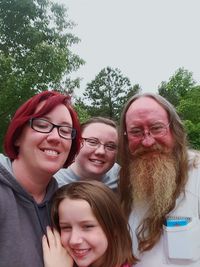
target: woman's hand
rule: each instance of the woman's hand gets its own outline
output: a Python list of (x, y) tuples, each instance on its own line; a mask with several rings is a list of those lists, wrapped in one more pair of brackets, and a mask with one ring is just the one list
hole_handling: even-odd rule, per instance
[(62, 246), (60, 238), (60, 235), (57, 230), (53, 229), (53, 232), (50, 227), (47, 227), (47, 236), (43, 236), (42, 240), (43, 254), (44, 263), (44, 267), (73, 267), (73, 260), (69, 254), (67, 253), (66, 249)]

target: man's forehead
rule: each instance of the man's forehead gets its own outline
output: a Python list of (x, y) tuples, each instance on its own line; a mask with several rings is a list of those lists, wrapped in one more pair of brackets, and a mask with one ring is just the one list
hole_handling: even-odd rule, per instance
[(128, 112), (130, 110), (143, 109), (156, 108), (160, 107), (160, 108), (164, 109), (155, 99), (148, 97), (141, 97), (132, 102), (127, 111)]
[(133, 121), (142, 120), (149, 120), (153, 122), (159, 120), (164, 120), (166, 123), (168, 120), (168, 114), (166, 110), (155, 100), (149, 97), (141, 97), (133, 102), (128, 109), (125, 116), (125, 120), (129, 122), (133, 120)]

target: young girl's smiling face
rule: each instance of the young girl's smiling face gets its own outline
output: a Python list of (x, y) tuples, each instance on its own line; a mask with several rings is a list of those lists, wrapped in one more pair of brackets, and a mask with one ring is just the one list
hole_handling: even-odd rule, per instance
[(102, 228), (94, 215), (90, 206), (88, 202), (84, 200), (80, 199), (72, 199), (66, 198), (60, 202), (58, 213), (59, 211), (59, 221), (61, 232), (61, 240), (62, 244), (70, 254), (73, 258), (76, 263), (79, 267), (86, 267), (97, 262), (99, 262), (106, 251), (108, 246), (107, 238)]

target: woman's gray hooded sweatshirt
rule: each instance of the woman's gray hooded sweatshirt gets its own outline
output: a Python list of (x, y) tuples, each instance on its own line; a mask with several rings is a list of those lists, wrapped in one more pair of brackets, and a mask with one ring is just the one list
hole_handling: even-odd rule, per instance
[(10, 160), (0, 153), (0, 267), (43, 267), (42, 242), (41, 244), (42, 238), (46, 231), (46, 226), (50, 224), (50, 201), (53, 194), (57, 188), (57, 183), (53, 177), (48, 186), (45, 198), (42, 203), (38, 204), (35, 201), (32, 196), (27, 193), (16, 180), (12, 173), (12, 169)]

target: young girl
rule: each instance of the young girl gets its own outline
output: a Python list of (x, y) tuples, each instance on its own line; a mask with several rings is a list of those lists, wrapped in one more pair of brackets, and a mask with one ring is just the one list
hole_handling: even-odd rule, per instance
[[(54, 195), (52, 207), (52, 217), (53, 225), (57, 231), (52, 232), (50, 228), (47, 229), (47, 238), (43, 237), (43, 246), (45, 267), (72, 267), (70, 266), (87, 267), (91, 266), (100, 267), (127, 267), (136, 262), (136, 258), (132, 254), (132, 243), (127, 223), (123, 215), (116, 197), (114, 193), (106, 186), (100, 182), (94, 181), (79, 181), (61, 187)], [(70, 262), (69, 257), (66, 252), (70, 254), (75, 263)], [(64, 253), (62, 246), (66, 249)], [(60, 234), (60, 241), (57, 230)]]

